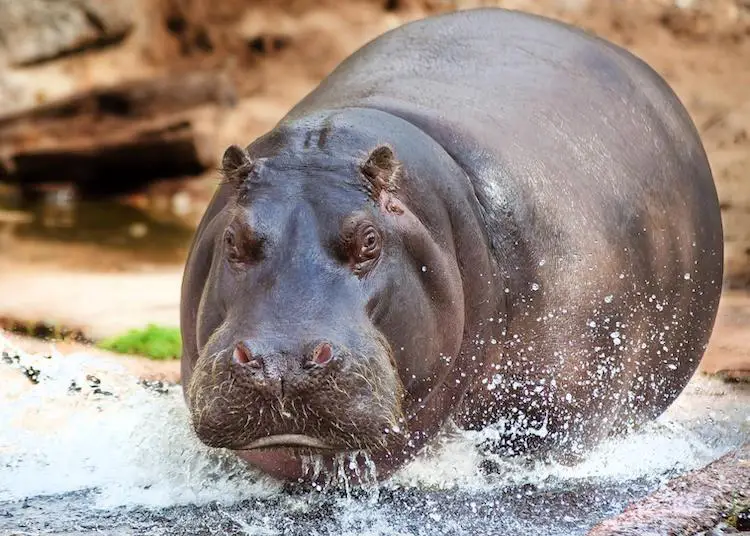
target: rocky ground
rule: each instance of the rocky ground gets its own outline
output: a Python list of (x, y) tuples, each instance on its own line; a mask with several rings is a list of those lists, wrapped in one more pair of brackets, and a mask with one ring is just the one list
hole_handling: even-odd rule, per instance
[[(587, 536), (653, 536), (685, 534), (696, 535), (730, 534), (736, 526), (742, 533), (750, 528), (746, 522), (737, 518), (738, 512), (744, 512), (743, 516), (748, 516), (748, 503), (750, 491), (750, 442), (703, 468), (673, 480), (651, 495), (631, 505), (622, 513), (603, 522), (592, 529)], [(706, 532), (716, 527), (717, 532)], [(720, 528), (731, 532), (718, 532)]]

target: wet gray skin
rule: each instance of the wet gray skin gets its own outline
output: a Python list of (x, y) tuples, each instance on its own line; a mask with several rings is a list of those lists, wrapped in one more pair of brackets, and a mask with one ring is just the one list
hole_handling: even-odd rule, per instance
[(384, 477), (414, 455), (450, 420), (471, 431), (501, 425), (493, 447), (500, 453), (573, 460), (607, 437), (628, 432), (661, 414), (681, 392), (699, 363), (712, 330), (722, 285), (723, 237), (716, 190), (700, 138), (684, 107), (659, 75), (625, 50), (565, 25), (532, 15), (486, 8), (435, 17), (394, 29), (352, 55), (266, 134), (244, 148), (230, 146), (223, 158), (224, 182), (211, 203), (196, 234), (186, 268), (182, 294), (183, 381), (195, 431), (206, 445), (229, 448), (276, 478), (301, 479), (303, 454), (320, 453), (330, 471), (335, 456), (363, 452)]

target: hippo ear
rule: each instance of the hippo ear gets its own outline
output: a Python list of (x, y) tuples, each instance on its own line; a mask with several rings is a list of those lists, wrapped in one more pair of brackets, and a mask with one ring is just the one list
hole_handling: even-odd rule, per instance
[(401, 164), (396, 158), (391, 148), (382, 144), (371, 151), (366, 161), (361, 165), (360, 169), (368, 184), (368, 188), (373, 198), (377, 200), (383, 191), (394, 191), (396, 187), (401, 174)]
[(222, 160), (221, 173), (225, 181), (239, 187), (248, 176), (253, 167), (253, 162), (247, 152), (243, 149), (236, 145), (231, 145), (225, 150)]

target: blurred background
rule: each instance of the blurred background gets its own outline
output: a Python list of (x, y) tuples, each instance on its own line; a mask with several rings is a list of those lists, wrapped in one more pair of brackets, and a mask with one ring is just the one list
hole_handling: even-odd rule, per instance
[[(568, 21), (623, 46), (640, 56), (667, 79), (689, 110), (701, 134), (710, 159), (722, 203), (726, 242), (726, 291), (719, 322), (704, 368), (709, 371), (750, 369), (750, 108), (750, 0), (741, 0), (149, 0), (0, 0), (0, 327), (15, 333), (18, 343), (33, 349), (40, 343), (31, 336), (100, 343), (149, 325), (166, 331), (147, 336), (170, 338), (178, 325), (180, 279), (193, 231), (218, 182), (217, 161), (229, 143), (246, 145), (269, 129), (346, 56), (379, 34), (410, 20), (453, 10), (493, 5), (533, 12)], [(145, 350), (133, 346), (118, 350), (168, 358), (178, 352)], [(179, 379), (174, 361), (157, 372), (166, 378)]]

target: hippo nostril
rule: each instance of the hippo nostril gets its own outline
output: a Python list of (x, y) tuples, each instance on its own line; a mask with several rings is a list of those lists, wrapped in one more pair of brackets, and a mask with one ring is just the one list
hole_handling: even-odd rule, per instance
[(327, 343), (323, 343), (317, 347), (313, 355), (313, 363), (317, 365), (324, 365), (328, 364), (331, 360), (333, 356), (331, 345)]
[(248, 348), (241, 344), (238, 344), (235, 348), (233, 355), (234, 360), (239, 363), (247, 365), (253, 368), (261, 368), (262, 365), (259, 359), (253, 356), (252, 352)]
[(242, 364), (246, 364), (252, 359), (252, 355), (250, 351), (242, 345), (238, 344), (235, 348), (233, 355), (234, 360)]

